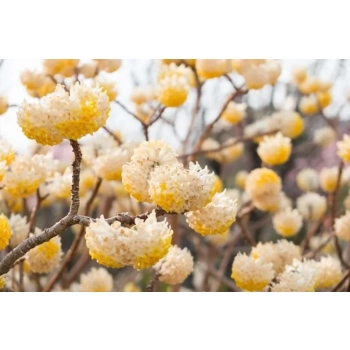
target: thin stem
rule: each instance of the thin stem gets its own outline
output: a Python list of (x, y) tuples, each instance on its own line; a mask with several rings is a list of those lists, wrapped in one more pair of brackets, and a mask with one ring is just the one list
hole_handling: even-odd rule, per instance
[(152, 277), (147, 287), (146, 288), (146, 292), (155, 292), (156, 286), (158, 282), (160, 275), (158, 272), (155, 272)]
[(122, 142), (120, 138), (117, 136), (119, 135), (117, 135), (110, 130), (109, 129), (107, 126), (104, 126), (103, 128), (109, 135), (113, 137), (113, 138), (119, 145), (123, 143)]

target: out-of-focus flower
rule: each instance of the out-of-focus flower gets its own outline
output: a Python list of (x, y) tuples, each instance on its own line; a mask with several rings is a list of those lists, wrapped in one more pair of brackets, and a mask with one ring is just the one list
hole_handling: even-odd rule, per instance
[(307, 192), (298, 198), (296, 204), (297, 204), (297, 208), (300, 213), (305, 219), (310, 220), (319, 220), (323, 216), (326, 211), (327, 207), (327, 202), (325, 197), (318, 194), (314, 192)]
[(256, 246), (252, 248), (251, 255), (254, 259), (258, 259), (263, 263), (272, 263), (275, 272), (275, 276), (277, 276), (284, 271), (286, 265), (292, 264), (294, 259), (301, 260), (302, 258), (300, 246), (296, 245), (292, 242), (283, 239), (276, 242), (278, 243), (270, 243), (272, 242), (263, 243), (259, 242)]
[(80, 292), (111, 292), (113, 289), (113, 278), (108, 272), (105, 268), (92, 268), (89, 272), (81, 275), (80, 280)]
[(37, 273), (48, 273), (58, 266), (60, 262), (62, 254), (61, 245), (61, 240), (59, 236), (56, 236), (49, 241), (37, 246), (29, 251), (26, 256), (26, 260), (31, 271)]
[(336, 236), (346, 241), (350, 241), (350, 211), (347, 211), (345, 215), (341, 216), (340, 218), (336, 218), (335, 221), (334, 228)]
[(168, 77), (174, 76), (179, 77), (184, 77), (187, 81), (188, 85), (192, 87), (196, 85), (196, 82), (192, 69), (191, 69), (183, 64), (179, 65), (179, 66), (174, 63), (170, 63), (172, 64), (162, 66), (160, 72), (158, 76), (158, 80), (160, 81), (165, 78)]
[(204, 140), (201, 146), (201, 150), (204, 151), (206, 151), (205, 155), (208, 159), (212, 159), (217, 161), (220, 162), (222, 161), (222, 155), (221, 150), (209, 152), (210, 150), (214, 150), (220, 148), (220, 144), (215, 140), (211, 138), (208, 138)]
[(229, 72), (231, 64), (230, 60), (222, 59), (197, 59), (195, 65), (198, 76), (203, 79), (207, 79), (216, 78), (221, 76)]
[(29, 234), (29, 223), (27, 223), (27, 220), (25, 216), (22, 217), (20, 214), (11, 214), (9, 221), (9, 222), (11, 229), (12, 235), (10, 241), (11, 247), (15, 247), (27, 238)]
[(43, 65), (45, 73), (52, 76), (58, 74), (62, 75), (65, 77), (70, 77), (74, 75), (76, 70), (76, 68), (79, 63), (79, 59), (46, 59), (43, 61)]
[(55, 173), (53, 177), (49, 179), (50, 183), (48, 192), (53, 195), (55, 197), (59, 199), (66, 199), (70, 198), (71, 194), (72, 175), (72, 171), (70, 167), (66, 167), (64, 174), (56, 173)]
[(332, 96), (330, 92), (328, 91), (324, 92), (318, 92), (316, 95), (318, 102), (322, 109), (323, 109), (330, 105), (332, 101)]
[(21, 156), (17, 157), (11, 165), (11, 169), (5, 174), (4, 183), (6, 187), (6, 191), (12, 195), (16, 197), (21, 197), (25, 198), (35, 193), (39, 186), (45, 181), (48, 174), (48, 168), (47, 157), (42, 155), (36, 155), (32, 157), (28, 156)]
[(222, 163), (229, 163), (237, 159), (242, 155), (244, 150), (244, 146), (242, 142), (237, 142), (236, 138), (230, 138), (223, 143), (223, 148), (220, 153), (221, 156), (220, 161)]
[(303, 82), (307, 77), (307, 71), (305, 67), (295, 67), (297, 68), (293, 69), (292, 74), (294, 83), (298, 85), (299, 84)]
[(4, 96), (0, 96), (0, 115), (1, 115), (7, 112), (8, 108), (8, 101)]
[(141, 291), (140, 287), (133, 282), (130, 282), (125, 285), (124, 286), (122, 291), (125, 292), (141, 292)]
[(300, 230), (302, 226), (302, 217), (296, 209), (292, 210), (290, 207), (286, 209), (278, 212), (273, 216), (273, 225), (277, 233), (285, 237), (295, 236)]
[(186, 220), (191, 228), (197, 232), (203, 235), (216, 234), (222, 234), (226, 232), (235, 221), (237, 212), (237, 203), (225, 195), (225, 191), (220, 193), (215, 194), (211, 202), (203, 208), (196, 211), (193, 211), (185, 214), (187, 219)]
[[(322, 168), (320, 174), (320, 186), (322, 190), (328, 193), (330, 193), (334, 192), (338, 184), (339, 170), (337, 166), (329, 168)], [(339, 182), (340, 180), (339, 186), (341, 186), (343, 181), (340, 178)]]
[(157, 93), (158, 99), (160, 103), (167, 107), (177, 107), (183, 104), (186, 100), (188, 96), (189, 90), (189, 85), (185, 77), (181, 76), (171, 75), (173, 76), (167, 76), (158, 82)]
[(155, 98), (155, 93), (153, 88), (152, 87), (148, 87), (138, 86), (136, 87), (134, 87), (131, 93), (131, 102), (132, 100), (135, 104), (140, 105), (149, 101)]
[(313, 169), (311, 168), (305, 168), (298, 172), (297, 176), (296, 177), (296, 182), (298, 186), (301, 190), (306, 192), (308, 191), (312, 191), (317, 189), (319, 185), (318, 173)]
[(121, 226), (120, 222), (115, 222), (110, 226), (103, 217), (91, 223), (87, 230), (85, 237), (87, 246), (91, 257), (99, 263), (108, 267), (119, 268), (127, 265), (131, 265), (136, 269), (143, 269), (151, 267), (166, 255), (171, 245), (171, 240), (173, 232), (166, 221), (157, 222), (155, 211), (152, 212), (145, 221), (138, 219), (135, 220), (135, 226), (131, 228), (126, 228)]
[(245, 184), (247, 177), (250, 174), (247, 171), (243, 170), (239, 171), (238, 171), (235, 176), (235, 182), (238, 187), (244, 190), (245, 188)]
[(337, 147), (338, 151), (337, 153), (340, 158), (345, 162), (350, 162), (350, 136), (346, 134), (345, 134), (342, 141), (338, 141), (337, 143)]
[(131, 153), (127, 149), (123, 149), (123, 147), (119, 147), (112, 149), (108, 152), (98, 157), (95, 161), (93, 165), (93, 169), (97, 175), (103, 179), (110, 181), (115, 180), (121, 180), (122, 166), (128, 162), (131, 157)]
[(335, 248), (334, 241), (329, 239), (331, 238), (330, 237), (328, 233), (323, 233), (322, 235), (316, 236), (311, 237), (309, 244), (310, 248), (314, 251), (318, 250), (322, 245), (321, 253), (325, 254), (331, 254), (335, 253)]
[(15, 157), (15, 152), (11, 145), (5, 140), (0, 140), (0, 162), (6, 161), (6, 165), (10, 165), (11, 164)]
[(319, 79), (312, 77), (308, 77), (302, 81), (298, 86), (299, 91), (303, 94), (306, 95), (312, 94), (317, 92), (318, 91), (320, 87), (320, 83)]
[(230, 101), (222, 115), (222, 118), (228, 122), (232, 124), (236, 124), (240, 122), (246, 116), (246, 112), (247, 104), (243, 103), (236, 103), (232, 101)]
[(312, 115), (318, 112), (319, 110), (319, 104), (317, 99), (315, 95), (310, 95), (308, 96), (303, 96), (300, 101), (299, 106), (299, 108), (303, 114), (308, 115)]
[(272, 124), (281, 131), (283, 135), (292, 139), (296, 138), (302, 134), (304, 130), (304, 122), (299, 113), (292, 111), (286, 111), (284, 112), (279, 112), (272, 114), (271, 118), (272, 120)]
[(234, 260), (232, 267), (232, 271), (231, 278), (234, 279), (238, 287), (244, 290), (251, 291), (261, 291), (270, 283), (274, 276), (273, 263), (263, 263), (261, 260), (250, 257), (245, 254), (238, 253)]
[(322, 146), (326, 146), (328, 145), (336, 139), (336, 133), (333, 128), (332, 128), (329, 126), (324, 126), (326, 127), (322, 127), (315, 130), (313, 139), (316, 144), (318, 144)]
[(93, 61), (92, 62), (84, 64), (78, 69), (79, 73), (83, 75), (85, 78), (90, 79), (95, 77), (98, 73), (98, 66), (97, 62)]
[(94, 59), (94, 61), (96, 61), (98, 65), (98, 69), (101, 70), (111, 73), (117, 71), (120, 67), (122, 63), (122, 60), (118, 59)]
[(172, 285), (183, 283), (186, 278), (192, 273), (193, 269), (193, 258), (191, 254), (186, 247), (182, 249), (177, 246), (171, 246), (168, 252), (153, 268), (160, 274), (159, 280)]
[(6, 216), (2, 213), (0, 216), (0, 250), (1, 250), (5, 249), (8, 245), (10, 241), (10, 239), (12, 235), (11, 227), (9, 221)]
[(275, 172), (270, 169), (264, 168), (258, 168), (251, 171), (246, 180), (246, 185), (245, 189), (252, 199), (253, 198), (265, 196), (271, 196), (277, 194), (281, 189), (281, 180), (279, 176)]
[(21, 80), (22, 84), (26, 87), (27, 91), (30, 96), (40, 98), (44, 96), (55, 91), (56, 85), (55, 81), (49, 76), (42, 73), (39, 73), (27, 70), (21, 74)]
[(230, 235), (230, 230), (228, 230), (221, 234), (208, 235), (204, 238), (211, 244), (219, 247), (224, 245), (228, 242)]
[(102, 92), (106, 93), (108, 96), (110, 102), (115, 100), (117, 97), (118, 92), (116, 88), (116, 83), (107, 81), (103, 79), (99, 78), (97, 78), (94, 80), (93, 87), (96, 88), (100, 88)]
[(289, 158), (291, 154), (292, 147), (291, 143), (291, 139), (283, 136), (281, 132), (280, 132), (275, 135), (271, 136), (265, 136), (259, 144), (257, 151), (258, 154), (264, 163), (268, 165), (277, 165), (284, 164)]

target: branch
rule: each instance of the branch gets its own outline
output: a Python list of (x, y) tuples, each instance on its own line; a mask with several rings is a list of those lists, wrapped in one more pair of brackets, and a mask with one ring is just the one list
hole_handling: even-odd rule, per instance
[(215, 148), (204, 150), (200, 150), (186, 154), (184, 154), (177, 157), (180, 158), (185, 158), (195, 156), (195, 157), (199, 155), (208, 153), (217, 152), (226, 148), (231, 147), (241, 142), (247, 142), (252, 140), (257, 137), (267, 136), (268, 135), (274, 134), (278, 131), (277, 130), (274, 130), (270, 131), (256, 134), (253, 136), (245, 136), (238, 138), (231, 142), (220, 146)]
[(35, 247), (50, 240), (54, 237), (59, 235), (65, 231), (69, 227), (76, 223), (74, 218), (78, 212), (80, 203), (79, 195), (80, 168), (82, 156), (78, 141), (70, 140), (71, 145), (75, 156), (72, 166), (73, 167), (72, 186), (71, 204), (70, 207), (69, 212), (66, 216), (49, 228), (45, 229), (38, 234), (35, 234), (28, 238), (6, 255), (0, 263), (0, 276), (8, 272), (18, 259), (22, 258), (25, 254)]
[(146, 292), (154, 292), (158, 281), (159, 281), (160, 274), (157, 272), (155, 272), (150, 281), (147, 287), (146, 288)]
[[(202, 144), (207, 137), (208, 137), (214, 126), (220, 119), (222, 115), (226, 109), (229, 103), (234, 100), (238, 96), (246, 94), (249, 90), (238, 90), (231, 94), (222, 107), (218, 115), (211, 123), (206, 126), (202, 134), (196, 144), (194, 148), (194, 153), (198, 152), (201, 148)], [(195, 156), (191, 156), (189, 161), (193, 161), (195, 160)]]
[(110, 130), (109, 129), (107, 126), (103, 126), (103, 128), (109, 135), (113, 137), (113, 138), (119, 145), (123, 143), (122, 142), (120, 138)]
[[(72, 244), (65, 256), (58, 271), (50, 278), (43, 291), (48, 292), (53, 288), (56, 283), (62, 276), (66, 268), (73, 258), (76, 251), (85, 233), (85, 227), (82, 227), (78, 234), (77, 233)], [(100, 187), (102, 182), (102, 178), (98, 178), (96, 184), (86, 205), (84, 214), (87, 215), (90, 213), (92, 203), (96, 196)]]

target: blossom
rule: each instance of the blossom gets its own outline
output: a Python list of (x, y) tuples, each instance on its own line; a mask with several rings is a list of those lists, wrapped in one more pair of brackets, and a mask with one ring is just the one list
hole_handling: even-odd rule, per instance
[(223, 147), (220, 154), (221, 155), (220, 162), (225, 163), (229, 163), (237, 159), (242, 155), (244, 150), (244, 146), (242, 142), (237, 142), (236, 138), (229, 138), (223, 143)]
[(30, 96), (35, 97), (41, 98), (46, 95), (55, 91), (56, 85), (55, 81), (52, 78), (45, 74), (32, 71), (28, 70), (24, 70), (26, 71), (22, 72), (20, 77), (22, 84), (26, 87), (27, 91)]
[(131, 152), (126, 149), (122, 147), (118, 147), (108, 151), (104, 154), (99, 156), (95, 161), (92, 166), (97, 176), (101, 178), (109, 181), (114, 180), (121, 180), (122, 170), (122, 166), (130, 160), (131, 156)]
[(108, 272), (105, 268), (92, 268), (89, 272), (81, 275), (80, 280), (80, 292), (111, 292), (113, 289), (113, 278)]
[(149, 194), (153, 202), (168, 212), (173, 212), (180, 213), (188, 211), (198, 210), (207, 204), (213, 197), (215, 189), (215, 177), (214, 173), (210, 173), (206, 166), (203, 170), (198, 163), (195, 164), (191, 162), (189, 165), (189, 169), (185, 169), (182, 164), (178, 163), (156, 167), (150, 174), (149, 183)]
[(4, 182), (6, 187), (6, 191), (12, 195), (16, 197), (21, 197), (25, 198), (33, 194), (38, 188), (45, 180), (47, 176), (48, 172), (47, 157), (40, 155), (36, 155), (32, 157), (28, 156), (21, 156), (17, 157), (15, 161), (11, 165), (11, 169), (5, 175)]
[(27, 218), (24, 216), (19, 215), (21, 214), (11, 214), (9, 221), (9, 224), (11, 228), (12, 235), (10, 241), (11, 247), (15, 247), (27, 238), (29, 234), (29, 223), (27, 223)]
[[(322, 168), (320, 174), (320, 186), (322, 190), (328, 193), (330, 193), (334, 192), (338, 184), (339, 171), (338, 167), (336, 165), (335, 167), (327, 168)], [(339, 180), (340, 181), (339, 185), (343, 184), (342, 183), (342, 179)]]
[(318, 112), (319, 110), (319, 105), (317, 99), (315, 95), (310, 95), (308, 96), (303, 96), (300, 101), (299, 106), (299, 108), (303, 114), (308, 115), (312, 115)]
[(312, 94), (317, 92), (320, 88), (321, 87), (320, 80), (314, 77), (308, 77), (302, 81), (298, 86), (299, 91), (303, 94), (306, 95)]
[(151, 87), (139, 86), (135, 86), (137, 87), (134, 87), (131, 93), (131, 98), (130, 96), (131, 101), (138, 105), (140, 105), (147, 102), (148, 101), (152, 100), (155, 96), (154, 89)]
[(278, 283), (273, 283), (271, 290), (273, 292), (314, 292), (316, 283), (316, 272), (315, 268), (311, 268), (300, 262), (301, 261), (294, 260), (293, 265), (287, 266), (284, 272), (279, 275), (278, 279)]
[(235, 221), (237, 212), (237, 203), (225, 195), (225, 191), (220, 193), (216, 193), (212, 199), (212, 201), (203, 208), (196, 211), (193, 211), (185, 214), (187, 219), (186, 220), (190, 227), (199, 233), (203, 235), (214, 234), (222, 234), (226, 232)]
[(329, 126), (324, 126), (326, 127), (322, 127), (315, 130), (313, 140), (316, 144), (318, 144), (322, 146), (326, 146), (328, 145), (336, 139), (336, 133), (334, 129)]
[[(68, 107), (68, 112), (60, 116), (60, 118), (54, 118), (53, 123), (54, 127), (63, 138), (76, 140), (88, 134), (95, 132), (100, 128), (105, 125), (109, 115), (110, 110), (108, 97), (106, 93), (97, 88), (89, 88), (88, 86), (77, 83), (71, 87), (68, 101), (63, 104), (63, 108)], [(56, 91), (63, 93), (61, 86), (57, 86)], [(68, 98), (68, 93), (65, 97), (61, 96), (61, 100), (64, 100)], [(60, 107), (59, 100), (56, 108)], [(51, 108), (55, 107), (53, 102)]]
[(289, 158), (291, 154), (292, 145), (291, 144), (291, 139), (283, 136), (280, 132), (275, 135), (271, 136), (265, 136), (259, 144), (257, 151), (258, 154), (264, 163), (268, 165), (277, 165), (285, 163)]
[(146, 220), (136, 219), (134, 227), (128, 228), (124, 227), (117, 221), (110, 225), (104, 220), (103, 216), (90, 224), (86, 231), (85, 239), (91, 257), (99, 263), (108, 267), (119, 268), (128, 265), (132, 266), (136, 269), (143, 269), (151, 267), (166, 255), (171, 245), (171, 240), (173, 232), (169, 226), (166, 220), (158, 222), (154, 210)]
[(345, 162), (350, 162), (350, 136), (346, 134), (345, 134), (342, 141), (338, 141), (337, 144), (337, 149), (338, 149), (337, 153), (340, 158)]
[(67, 167), (64, 172), (63, 174), (56, 172), (53, 177), (49, 179), (50, 183), (48, 187), (48, 192), (55, 197), (59, 199), (66, 199), (70, 198), (71, 194), (72, 176), (72, 171), (70, 167)]
[(154, 267), (154, 268), (160, 276), (159, 279), (161, 281), (170, 284), (180, 284), (192, 273), (193, 269), (193, 258), (191, 254), (186, 247), (182, 249), (175, 245), (176, 246), (171, 246), (168, 252)]
[(324, 289), (327, 288), (332, 287), (339, 283), (342, 277), (341, 265), (340, 261), (330, 256), (325, 257), (321, 257), (321, 261), (317, 263), (316, 278), (316, 288)]
[(97, 62), (93, 61), (92, 62), (84, 64), (79, 67), (79, 74), (82, 74), (85, 78), (89, 79), (90, 78), (94, 78), (98, 73), (98, 66)]
[(8, 109), (8, 101), (4, 96), (0, 96), (0, 115), (5, 114)]
[(152, 201), (149, 194), (149, 186), (148, 182), (151, 171), (153, 171), (155, 167), (177, 163), (177, 155), (171, 147), (166, 142), (159, 140), (153, 140), (149, 141), (146, 141), (140, 144), (139, 147), (135, 148), (134, 153), (129, 163), (123, 165), (122, 170), (122, 182), (124, 187), (132, 197), (141, 202), (150, 202)]
[[(41, 244), (32, 249), (28, 252), (26, 256), (26, 260), (31, 271), (38, 273), (48, 273), (58, 266), (60, 262), (62, 254), (61, 245), (61, 239), (58, 235), (47, 242)], [(40, 232), (40, 229), (35, 231)]]
[(327, 207), (327, 202), (325, 197), (318, 194), (314, 192), (307, 192), (298, 198), (296, 204), (297, 204), (297, 208), (300, 213), (305, 219), (312, 220), (318, 220), (325, 214)]
[(8, 245), (10, 241), (10, 239), (12, 235), (11, 227), (9, 221), (6, 216), (2, 213), (0, 216), (0, 250), (1, 250), (5, 249)]
[(304, 122), (302, 118), (299, 113), (292, 111), (287, 111), (283, 112), (277, 112), (271, 115), (271, 123), (281, 131), (283, 135), (292, 139), (296, 138), (302, 134), (304, 130)]
[(100, 88), (102, 92), (107, 94), (108, 97), (110, 102), (115, 100), (117, 97), (118, 92), (116, 88), (116, 83), (107, 81), (105, 80), (100, 78), (96, 78), (93, 83), (93, 87), (98, 88)]
[(242, 189), (245, 189), (245, 184), (247, 177), (249, 173), (247, 171), (243, 170), (239, 171), (238, 171), (235, 176), (235, 182), (238, 187)]
[(171, 63), (168, 65), (166, 64), (162, 65), (160, 72), (158, 76), (158, 80), (160, 81), (165, 78), (168, 77), (174, 76), (179, 77), (184, 77), (189, 85), (190, 86), (195, 86), (196, 84), (195, 78), (192, 69), (191, 69), (183, 64), (177, 65), (175, 63)]
[(281, 180), (279, 176), (273, 171), (269, 169), (265, 168), (257, 168), (250, 172), (246, 180), (246, 185), (245, 189), (252, 199), (253, 198), (265, 196), (270, 196), (278, 193), (281, 189)]
[(295, 236), (300, 230), (302, 226), (302, 217), (296, 209), (287, 208), (287, 209), (277, 212), (273, 217), (273, 225), (276, 231), (281, 235), (285, 237)]
[(257, 259), (256, 260), (251, 257), (247, 256), (246, 254), (238, 253), (233, 262), (231, 278), (234, 279), (238, 287), (244, 290), (251, 291), (261, 291), (270, 283), (274, 276), (274, 272), (272, 263), (263, 263), (261, 260)]
[(236, 103), (232, 101), (230, 101), (222, 115), (222, 118), (228, 122), (232, 124), (236, 124), (240, 122), (246, 116), (246, 112), (247, 104), (243, 103)]
[(188, 96), (189, 90), (189, 86), (186, 78), (183, 76), (170, 75), (172, 76), (167, 76), (158, 82), (157, 92), (157, 96), (160, 103), (167, 107), (177, 107), (183, 104), (186, 100)]
[(77, 66), (80, 60), (76, 59), (45, 59), (43, 62), (44, 70), (46, 74), (50, 75), (54, 75), (59, 74), (64, 76), (65, 77), (70, 77), (74, 75)]
[(298, 260), (302, 259), (300, 246), (296, 245), (292, 242), (283, 239), (278, 241), (275, 243), (268, 242), (264, 243), (259, 242), (256, 246), (252, 248), (251, 254), (250, 254), (252, 258), (260, 260), (263, 263), (272, 263), (274, 271), (276, 276), (283, 272), (286, 265), (292, 264), (294, 259)]
[(292, 72), (293, 80), (295, 84), (299, 84), (303, 82), (307, 77), (307, 71), (305, 67), (295, 67)]
[(123, 62), (119, 59), (94, 59), (95, 62), (97, 62), (99, 71), (100, 70), (102, 70), (107, 72), (110, 73), (114, 72), (119, 69), (122, 63)]
[(15, 152), (11, 145), (5, 140), (0, 140), (0, 162), (6, 161), (6, 165), (10, 165), (11, 164), (15, 157)]
[(346, 214), (340, 217), (341, 218), (336, 218), (335, 221), (334, 228), (336, 236), (346, 241), (350, 241), (350, 211), (346, 211)]
[(316, 95), (318, 102), (322, 109), (326, 108), (332, 101), (332, 96), (330, 92), (328, 91), (324, 91), (326, 92), (318, 92)]
[(204, 238), (211, 244), (218, 247), (223, 246), (228, 242), (230, 235), (230, 230), (228, 230), (221, 234), (208, 235)]
[(229, 60), (223, 59), (197, 59), (195, 65), (196, 71), (199, 77), (203, 79), (210, 79), (219, 77), (227, 73), (230, 68), (229, 69), (230, 64)]
[(314, 169), (310, 168), (305, 168), (298, 172), (298, 173), (296, 177), (296, 182), (299, 188), (303, 191), (309, 191), (316, 190), (318, 187), (319, 182), (318, 178), (318, 174)]
[(69, 96), (61, 85), (57, 85), (55, 92), (44, 97), (39, 105), (35, 103), (29, 104), (24, 102), (18, 112), (18, 122), (23, 132), (29, 139), (33, 139), (43, 145), (52, 145), (59, 144), (64, 138), (76, 140), (88, 134), (92, 134), (105, 124), (109, 115), (110, 108), (107, 94), (96, 88), (90, 88), (87, 86), (77, 83), (71, 87)]

